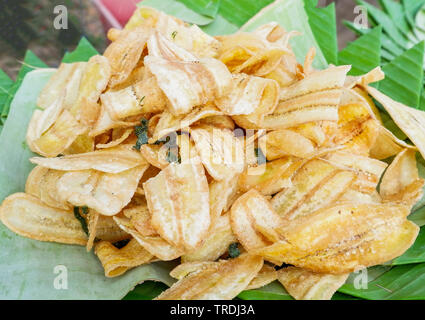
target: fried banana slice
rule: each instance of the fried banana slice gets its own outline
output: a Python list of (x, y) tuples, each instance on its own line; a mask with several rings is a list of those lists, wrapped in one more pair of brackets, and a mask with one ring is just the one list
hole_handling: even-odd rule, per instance
[(34, 157), (30, 159), (31, 162), (44, 167), (57, 170), (70, 171), (75, 171), (92, 169), (108, 173), (118, 173), (140, 166), (148, 166), (147, 162), (140, 153), (134, 150), (131, 145), (122, 145), (117, 147), (104, 150), (99, 150), (92, 152), (65, 156), (53, 158), (48, 158)]
[(211, 225), (221, 216), (223, 212), (227, 211), (230, 207), (235, 197), (239, 192), (238, 181), (238, 176), (231, 176), (225, 179), (218, 181), (215, 180), (209, 183), (210, 214), (211, 216)]
[(169, 102), (169, 111), (175, 115), (185, 114), (191, 111), (195, 106), (204, 105), (212, 102), (216, 99), (228, 93), (231, 89), (231, 74), (223, 63), (213, 58), (203, 58), (199, 59), (195, 56), (181, 48), (157, 33), (156, 35), (151, 37), (148, 42), (149, 55), (145, 57), (144, 62), (149, 71), (155, 76), (159, 86), (167, 97)]
[(155, 228), (162, 238), (179, 248), (188, 250), (192, 250), (199, 246), (207, 234), (210, 224), (209, 190), (207, 181), (204, 170), (198, 157), (191, 161), (179, 164), (171, 163), (157, 175), (143, 184), (149, 210), (152, 215), (152, 226)]
[(137, 231), (131, 223), (130, 220), (131, 219), (114, 216), (113, 218), (114, 220), (122, 230), (129, 234), (136, 239), (139, 244), (154, 256), (158, 258), (163, 261), (168, 261), (173, 260), (181, 256), (185, 252), (177, 248), (158, 236), (144, 236)]
[(338, 274), (347, 273), (357, 269), (384, 263), (401, 255), (414, 243), (420, 228), (406, 219), (410, 211), (407, 206), (390, 204), (343, 204), (319, 210), (311, 214), (297, 219), (283, 226), (279, 231), (283, 240), (278, 241), (268, 247), (253, 250), (253, 254), (260, 254), (266, 259), (283, 262), (315, 272)]
[(64, 172), (56, 184), (57, 192), (62, 200), (70, 203), (75, 206), (86, 206), (94, 209), (103, 215), (110, 216), (117, 214), (130, 202), (136, 190), (140, 180), (147, 167), (142, 165), (119, 173), (104, 173), (92, 170)]
[(380, 185), (380, 194), (384, 202), (393, 202), (402, 203), (411, 207), (421, 198), (423, 193), (422, 189), (424, 185), (424, 179), (419, 177), (418, 169), (416, 163), (416, 151), (409, 149), (405, 149), (399, 153), (385, 172)]
[(76, 219), (71, 211), (67, 211), (60, 209), (47, 206), (34, 196), (23, 193), (15, 193), (4, 200), (0, 208), (0, 218), (3, 224), (16, 233), (20, 235), (34, 240), (54, 242), (70, 244), (86, 245), (87, 237), (82, 228), (80, 222)]
[(349, 274), (334, 275), (332, 274), (317, 273), (308, 271), (301, 268), (293, 267), (287, 267), (277, 271), (278, 276), (277, 277), (279, 281), (285, 288), (291, 296), (298, 300), (330, 300), (335, 292), (346, 282)]
[(252, 279), (256, 276), (263, 266), (263, 260), (261, 257), (244, 254), (237, 258), (224, 261), (217, 262), (204, 269), (190, 273), (161, 294), (155, 299), (159, 300), (228, 300), (233, 298), (246, 288)]
[(150, 262), (155, 257), (146, 250), (133, 238), (127, 245), (120, 249), (117, 248), (109, 242), (105, 241), (99, 241), (95, 246), (95, 252), (102, 264), (106, 277), (110, 278), (120, 276), (130, 269)]
[(272, 243), (279, 240), (279, 236), (276, 230), (280, 227), (281, 221), (280, 217), (276, 214), (267, 199), (255, 190), (252, 189), (237, 199), (232, 206), (230, 216), (230, 221), (232, 229), (239, 241), (248, 252), (254, 249), (268, 246)]
[(185, 254), (181, 257), (183, 263), (187, 262), (206, 261), (214, 261), (224, 254), (228, 249), (229, 245), (237, 241), (236, 237), (233, 233), (230, 223), (230, 214), (226, 213), (216, 219), (210, 228), (207, 236), (200, 247), (193, 251)]
[(253, 279), (245, 290), (251, 290), (261, 288), (274, 281), (277, 280), (278, 276), (278, 272), (271, 266), (266, 264), (265, 263), (255, 278)]
[(222, 180), (241, 173), (244, 168), (244, 154), (243, 141), (234, 136), (232, 131), (225, 129), (220, 129), (210, 126), (198, 126), (196, 127), (192, 127), (190, 131), (191, 136), (195, 143), (196, 148), (204, 166), (213, 179), (218, 180)]

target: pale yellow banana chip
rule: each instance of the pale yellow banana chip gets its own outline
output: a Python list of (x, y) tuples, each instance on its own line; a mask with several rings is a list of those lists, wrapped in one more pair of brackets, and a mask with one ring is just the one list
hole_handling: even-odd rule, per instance
[(62, 200), (70, 203), (75, 206), (86, 206), (95, 210), (103, 215), (110, 216), (117, 214), (130, 202), (137, 188), (139, 181), (147, 167), (145, 164), (119, 173), (105, 173), (92, 170), (77, 171), (65, 172), (56, 184), (59, 196)]
[(266, 198), (256, 191), (252, 189), (237, 199), (231, 208), (230, 219), (232, 229), (239, 241), (248, 252), (254, 249), (264, 247), (274, 242), (279, 240), (279, 236), (275, 230), (280, 227), (281, 221), (280, 217), (275, 213), (272, 207)]
[(185, 252), (181, 250), (170, 244), (159, 236), (144, 236), (139, 233), (135, 229), (131, 224), (130, 219), (126, 218), (122, 218), (115, 216), (113, 218), (122, 230), (123, 230), (135, 238), (140, 245), (153, 255), (161, 260), (166, 261), (173, 260), (181, 256)]
[(92, 248), (97, 235), (97, 226), (99, 219), (99, 213), (93, 210), (89, 210), (87, 217), (87, 224), (89, 237), (86, 246), (86, 250), (89, 252)]
[(227, 251), (230, 244), (237, 242), (236, 236), (233, 233), (230, 223), (230, 214), (227, 213), (214, 220), (213, 224), (210, 228), (207, 236), (200, 247), (191, 252), (184, 254), (181, 258), (183, 262), (210, 261), (214, 261), (224, 254)]
[(189, 275), (180, 280), (168, 289), (159, 295), (156, 299), (161, 300), (228, 300), (235, 297), (248, 286), (250, 282), (258, 273), (263, 265), (263, 260), (261, 257), (244, 254), (237, 258), (224, 261), (217, 262), (202, 270), (195, 272), (189, 273)]
[(140, 147), (140, 152), (141, 154), (148, 163), (160, 169), (163, 169), (169, 165), (169, 163), (167, 160), (167, 156), (168, 150), (167, 146), (150, 144), (145, 144)]
[(260, 288), (265, 286), (270, 283), (278, 279), (278, 274), (276, 270), (271, 266), (270, 265), (264, 264), (260, 271), (259, 272), (256, 276), (249, 284), (246, 290), (252, 290)]
[(380, 194), (384, 201), (395, 202), (400, 202), (407, 205), (412, 206), (421, 198), (423, 193), (422, 190), (424, 184), (424, 180), (419, 177), (418, 169), (416, 163), (416, 151), (409, 149), (405, 149), (398, 154), (383, 175), (380, 186)]
[(127, 245), (120, 249), (117, 248), (109, 242), (103, 241), (98, 242), (95, 246), (95, 253), (101, 262), (105, 272), (105, 276), (110, 278), (124, 274), (128, 270), (149, 262), (155, 257), (147, 251), (133, 238)]
[(335, 292), (346, 282), (349, 274), (334, 275), (332, 274), (316, 273), (305, 270), (301, 268), (293, 267), (288, 267), (279, 270), (277, 273), (279, 282), (283, 285), (290, 295), (297, 300), (330, 300)]
[(82, 74), (86, 64), (87, 63), (81, 62), (75, 63), (62, 63), (43, 88), (37, 99), (37, 106), (42, 109), (46, 109), (52, 105), (56, 101), (63, 97), (64, 108), (68, 109), (75, 103), (78, 96), (79, 85), (81, 80)]
[(106, 149), (115, 147), (119, 145), (125, 141), (126, 139), (130, 137), (130, 136), (134, 131), (134, 129), (119, 129), (117, 130), (121, 132), (121, 136), (118, 137), (111, 141), (107, 143), (98, 143), (96, 146), (97, 149)]
[(16, 193), (6, 198), (3, 202), (0, 208), (0, 219), (9, 229), (18, 234), (25, 237), (41, 241), (56, 242), (70, 244), (86, 245), (87, 237), (84, 232), (79, 221), (74, 216), (72, 211), (67, 211), (47, 206), (38, 199), (30, 195), (23, 193)]
[(239, 191), (238, 180), (238, 176), (230, 176), (225, 179), (219, 181), (215, 180), (209, 183), (209, 198), (210, 206), (211, 224), (213, 225), (216, 219), (221, 216), (223, 212), (227, 211), (230, 207), (235, 197)]
[(118, 173), (140, 166), (148, 167), (148, 164), (141, 154), (134, 150), (131, 145), (124, 145), (103, 150), (99, 150), (92, 152), (79, 154), (69, 155), (61, 157), (51, 158), (45, 158), (35, 157), (30, 159), (31, 162), (47, 168), (68, 171), (75, 171), (91, 169), (109, 173)]
[(191, 128), (190, 133), (195, 143), (196, 148), (204, 166), (210, 175), (216, 180), (223, 180), (242, 172), (244, 168), (244, 153), (243, 142), (234, 136), (233, 132), (227, 129), (220, 129), (210, 126), (199, 126)]
[(179, 164), (171, 163), (156, 176), (143, 184), (149, 210), (152, 215), (152, 224), (162, 238), (179, 248), (184, 248), (188, 250), (194, 249), (200, 245), (203, 239), (207, 234), (210, 224), (209, 190), (207, 180), (199, 158), (187, 162)]
[(152, 32), (151, 28), (143, 27), (137, 27), (130, 32), (128, 31), (123, 31), (119, 36), (117, 40), (115, 41), (105, 50), (104, 55), (108, 60), (111, 67), (111, 77), (109, 81), (110, 87), (113, 87), (125, 81), (138, 63), (146, 46), (147, 41)]

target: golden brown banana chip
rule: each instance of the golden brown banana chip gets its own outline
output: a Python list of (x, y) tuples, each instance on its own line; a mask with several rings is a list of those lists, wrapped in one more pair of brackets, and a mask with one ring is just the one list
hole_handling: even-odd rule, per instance
[(214, 268), (214, 267), (217, 263), (218, 262), (208, 261), (201, 261), (197, 262), (184, 262), (179, 265), (172, 270), (171, 269), (170, 276), (178, 280), (182, 279), (191, 273), (203, 270), (204, 269), (206, 270), (210, 268)]
[(106, 149), (115, 147), (119, 145), (124, 142), (127, 138), (129, 138), (134, 131), (133, 127), (130, 129), (119, 129), (113, 130), (113, 137), (117, 131), (118, 132), (120, 133), (120, 136), (113, 138), (113, 140), (106, 143), (100, 143), (96, 144), (96, 148), (99, 149)]
[(79, 221), (74, 216), (73, 212), (47, 206), (38, 199), (30, 195), (23, 193), (15, 193), (6, 198), (3, 202), (0, 208), (0, 219), (10, 230), (22, 236), (32, 239), (43, 241), (56, 242), (70, 244), (86, 245), (87, 237), (84, 232)]
[(314, 159), (306, 163), (302, 162), (301, 161), (302, 167), (298, 169), (292, 180), (292, 186), (281, 191), (272, 198), (271, 203), (274, 209), (280, 216), (284, 217), (290, 214), (294, 211), (319, 188), (321, 184), (331, 177), (336, 173), (336, 168), (330, 164), (320, 159)]
[(419, 229), (416, 225), (405, 219), (409, 213), (409, 208), (403, 205), (383, 204), (343, 204), (319, 210), (311, 214), (297, 219), (283, 226), (279, 231), (283, 240), (276, 242), (268, 247), (253, 250), (254, 254), (262, 255), (266, 259), (283, 262), (307, 269), (311, 271), (336, 274), (347, 273), (357, 269), (384, 263), (404, 253), (416, 239)]
[(276, 230), (280, 227), (281, 219), (274, 211), (268, 200), (257, 191), (252, 189), (237, 199), (231, 208), (230, 219), (232, 229), (239, 241), (248, 252), (254, 249), (264, 247), (274, 242), (279, 240), (279, 236)]
[(151, 28), (143, 27), (137, 27), (130, 32), (126, 31), (121, 32), (117, 40), (110, 44), (104, 53), (104, 57), (107, 58), (111, 67), (111, 76), (109, 82), (109, 86), (112, 87), (116, 86), (125, 81), (138, 63), (142, 55), (143, 50), (146, 47), (147, 41), (152, 32)]
[(416, 151), (409, 149), (405, 149), (398, 154), (383, 175), (380, 187), (380, 194), (384, 201), (402, 203), (412, 207), (423, 195), (422, 189), (425, 181), (419, 177), (418, 169), (416, 163)]
[(97, 235), (97, 226), (99, 219), (99, 213), (91, 209), (90, 208), (87, 217), (87, 224), (89, 237), (87, 241), (86, 248), (87, 252), (91, 251), (92, 248)]
[(226, 213), (224, 215), (217, 217), (211, 226), (209, 230), (208, 235), (205, 239), (200, 247), (191, 252), (185, 254), (181, 257), (183, 264), (184, 262), (203, 261), (214, 261), (224, 254), (228, 249), (229, 245), (237, 241), (236, 237), (233, 233), (230, 223), (230, 214)]
[(367, 89), (368, 93), (381, 103), (382, 105), (394, 121), (416, 146), (424, 158), (425, 156), (425, 136), (424, 132), (425, 122), (425, 113), (422, 111), (404, 105), (393, 100), (372, 87), (368, 86)]
[(109, 216), (100, 215), (97, 222), (96, 233), (96, 239), (107, 241), (113, 243), (123, 240), (129, 239), (131, 236), (120, 228), (117, 224), (113, 219), (113, 217)]
[(148, 164), (141, 154), (133, 149), (131, 145), (122, 145), (117, 147), (86, 153), (70, 155), (53, 158), (47, 158), (35, 157), (30, 159), (31, 162), (47, 168), (68, 171), (75, 171), (91, 169), (109, 173), (119, 173), (139, 166), (143, 166), (147, 168)]
[(162, 238), (179, 248), (184, 248), (188, 250), (192, 250), (199, 246), (206, 235), (210, 225), (209, 193), (207, 180), (199, 158), (196, 158), (191, 161), (179, 164), (171, 163), (157, 175), (143, 184), (149, 210), (152, 215), (152, 226), (155, 228)]
[(144, 236), (139, 233), (131, 224), (130, 219), (114, 216), (113, 219), (118, 224), (121, 229), (129, 234), (134, 238), (135, 238), (140, 245), (153, 255), (161, 260), (166, 261), (173, 260), (181, 256), (185, 252), (177, 248), (158, 236)]
[(158, 234), (151, 224), (151, 215), (148, 209), (146, 201), (142, 201), (144, 202), (140, 204), (129, 208), (123, 209), (123, 215), (130, 219), (131, 224), (137, 232), (144, 236), (154, 236)]
[(62, 63), (43, 88), (37, 99), (37, 106), (42, 109), (46, 109), (52, 105), (56, 101), (63, 97), (63, 104), (65, 109), (69, 109), (75, 102), (78, 96), (79, 85), (86, 63), (82, 62), (75, 63)]
[(277, 280), (278, 273), (277, 272), (272, 266), (266, 264), (265, 263), (259, 272), (254, 279), (252, 279), (246, 290), (251, 290), (261, 288), (274, 281)]
[(289, 188), (292, 184), (291, 179), (293, 175), (302, 163), (299, 159), (289, 157), (285, 157), (262, 164), (256, 167), (249, 167), (239, 176), (239, 186), (241, 191), (245, 192), (253, 188), (257, 190), (264, 195), (272, 195), (284, 189)]
[(381, 160), (388, 158), (397, 154), (401, 152), (404, 148), (408, 148), (413, 150), (417, 150), (417, 148), (406, 143), (402, 140), (398, 139), (394, 134), (383, 126), (379, 126), (379, 130), (375, 142), (370, 150), (370, 157)]
[(384, 73), (381, 69), (381, 67), (377, 67), (365, 74), (360, 76), (347, 76), (344, 86), (348, 88), (352, 88), (358, 85), (365, 87), (369, 84), (375, 82), (377, 82), (384, 79), (385, 78), (385, 74)]
[(287, 267), (277, 271), (279, 281), (285, 288), (291, 296), (298, 300), (330, 300), (335, 292), (346, 282), (349, 274), (333, 275), (334, 274), (317, 273), (308, 271), (301, 268), (293, 267)]
[(363, 156), (350, 153), (343, 151), (331, 152), (322, 158), (326, 159), (326, 160), (333, 165), (341, 169), (355, 171), (357, 178), (353, 186), (362, 192), (371, 193), (375, 191), (378, 184), (383, 173), (388, 166), (385, 162)]
[(124, 274), (127, 270), (149, 262), (155, 257), (147, 251), (133, 238), (127, 245), (120, 249), (116, 248), (111, 242), (103, 241), (98, 242), (95, 246), (95, 253), (101, 262), (105, 272), (105, 276), (110, 278)]
[(222, 180), (241, 173), (244, 168), (244, 154), (243, 141), (242, 141), (234, 136), (233, 132), (227, 129), (220, 129), (210, 126), (199, 126), (197, 127), (192, 127), (190, 133), (195, 143), (196, 148), (204, 166), (213, 179), (218, 180)]
[(191, 273), (171, 286), (170, 288), (160, 294), (156, 299), (161, 300), (194, 300), (198, 299), (203, 300), (228, 300), (235, 297), (248, 286), (250, 282), (258, 273), (263, 265), (263, 260), (261, 257), (244, 254), (237, 258), (224, 261), (217, 262), (204, 269)]
[(70, 203), (75, 206), (86, 206), (94, 209), (103, 215), (110, 216), (117, 214), (130, 202), (137, 188), (139, 181), (147, 167), (145, 164), (119, 173), (106, 173), (90, 170), (64, 172), (56, 184), (57, 192), (62, 200)]
[(160, 169), (163, 169), (169, 165), (169, 163), (167, 160), (168, 147), (162, 145), (146, 144), (145, 144), (140, 147), (140, 153), (148, 163)]

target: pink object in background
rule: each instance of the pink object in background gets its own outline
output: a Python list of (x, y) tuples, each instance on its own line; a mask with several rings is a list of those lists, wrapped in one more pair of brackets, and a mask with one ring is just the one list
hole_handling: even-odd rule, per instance
[(136, 4), (141, 0), (93, 0), (94, 4), (99, 11), (104, 28), (106, 33), (110, 28), (116, 28), (120, 29), (124, 26), (131, 16), (136, 9)]

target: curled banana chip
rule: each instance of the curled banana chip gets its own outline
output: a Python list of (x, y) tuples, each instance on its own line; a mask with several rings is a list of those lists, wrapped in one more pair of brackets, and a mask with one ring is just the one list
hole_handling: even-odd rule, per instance
[(297, 300), (330, 300), (335, 292), (346, 282), (349, 274), (344, 274), (338, 275), (318, 273), (311, 272), (297, 267), (288, 267), (281, 269), (277, 272), (279, 281), (289, 293), (292, 296)]
[(274, 242), (279, 240), (279, 236), (276, 230), (280, 227), (281, 221), (280, 217), (275, 212), (267, 200), (259, 193), (253, 189), (252, 189), (237, 199), (231, 209), (230, 218), (232, 229), (239, 241), (248, 252), (254, 249), (264, 247)]
[(31, 239), (42, 241), (56, 242), (70, 244), (86, 245), (87, 237), (83, 231), (80, 223), (74, 216), (72, 211), (66, 211), (61, 209), (50, 207), (44, 204), (38, 199), (30, 195), (23, 193), (16, 193), (6, 198), (3, 202), (0, 208), (0, 219), (9, 229), (18, 234)]
[(103, 241), (98, 242), (95, 246), (95, 253), (101, 262), (105, 272), (105, 276), (110, 278), (120, 276), (130, 269), (149, 262), (155, 257), (147, 251), (133, 238), (128, 244), (126, 244), (123, 248), (119, 249), (109, 242)]
[(189, 274), (174, 284), (168, 289), (159, 295), (156, 300), (194, 300), (198, 299), (203, 300), (228, 300), (235, 297), (248, 286), (251, 280), (256, 276), (263, 266), (263, 260), (261, 257), (245, 254), (233, 259), (212, 263), (197, 271)]
[(418, 170), (416, 163), (416, 151), (409, 149), (405, 149), (398, 154), (386, 171), (382, 178), (380, 186), (380, 194), (384, 201), (395, 202), (400, 202), (407, 205), (412, 206), (422, 197), (422, 189), (424, 185), (424, 180), (419, 177)]
[(263, 287), (272, 282), (278, 279), (278, 272), (271, 266), (266, 264), (265, 263), (259, 272), (256, 276), (250, 283), (246, 289), (247, 290), (251, 290)]

